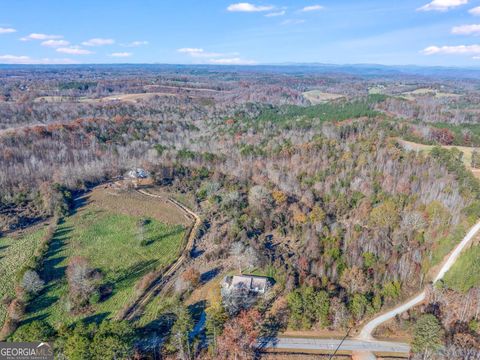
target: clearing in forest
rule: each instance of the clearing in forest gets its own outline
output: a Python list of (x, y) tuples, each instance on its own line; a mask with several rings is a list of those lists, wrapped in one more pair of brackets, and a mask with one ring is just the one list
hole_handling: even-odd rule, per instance
[(331, 93), (323, 92), (319, 90), (313, 90), (302, 93), (304, 94), (302, 95), (313, 104), (311, 105), (315, 105), (335, 100), (341, 99), (345, 97), (344, 95)]
[[(463, 153), (463, 160), (465, 167), (471, 171), (476, 176), (474, 177), (480, 178), (480, 169), (476, 169), (471, 167), (472, 154), (473, 150), (478, 149), (478, 148), (462, 146), (439, 146), (449, 150), (453, 148), (457, 149)], [(396, 140), (407, 150), (413, 150), (419, 152), (423, 151), (429, 152), (436, 146), (432, 145), (427, 145), (408, 141), (401, 139)]]
[(403, 92), (401, 97), (402, 97), (408, 100), (414, 100), (418, 97), (424, 96), (428, 96), (436, 98), (457, 98), (461, 96), (460, 94), (450, 93), (438, 91), (437, 89), (425, 88), (421, 88), (411, 91)]
[(43, 103), (41, 102), (48, 103), (69, 102), (74, 102), (74, 98), (69, 96), (39, 96), (33, 100), (33, 102), (38, 103)]
[(97, 103), (110, 102), (136, 102), (140, 100), (147, 99), (151, 99), (157, 96), (177, 96), (177, 94), (171, 93), (136, 93), (132, 94), (121, 94), (104, 97), (96, 99), (88, 98), (84, 98), (79, 101), (84, 102)]
[[(95, 189), (88, 197), (85, 205), (59, 225), (45, 259), (44, 268), (40, 276), (46, 281), (46, 289), (27, 306), (27, 319), (45, 319), (53, 325), (72, 322), (81, 318), (89, 318), (93, 320), (112, 317), (135, 298), (135, 286), (144, 275), (153, 270), (163, 268), (174, 262), (181, 252), (183, 245), (187, 220), (172, 204), (133, 192), (121, 192), (107, 187)], [(90, 307), (79, 313), (72, 314), (68, 297), (69, 292), (66, 274), (67, 267), (73, 256), (80, 256), (88, 260), (89, 266), (101, 274), (101, 296), (91, 303)]]

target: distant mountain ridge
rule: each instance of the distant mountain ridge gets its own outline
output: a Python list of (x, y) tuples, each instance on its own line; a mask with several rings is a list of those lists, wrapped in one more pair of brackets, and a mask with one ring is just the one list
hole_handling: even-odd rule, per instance
[(52, 69), (58, 70), (65, 69), (80, 69), (85, 68), (92, 69), (96, 68), (111, 69), (116, 69), (120, 68), (129, 69), (135, 69), (144, 68), (160, 70), (182, 70), (224, 72), (255, 72), (294, 73), (335, 73), (344, 74), (362, 77), (401, 76), (417, 76), (430, 77), (480, 79), (480, 67), (451, 67), (435, 66), (401, 65), (361, 64), (334, 64), (312, 63), (281, 63), (250, 65), (219, 65), (197, 64), (126, 64), (93, 64), (51, 65), (30, 65), (0, 64), (0, 69)]

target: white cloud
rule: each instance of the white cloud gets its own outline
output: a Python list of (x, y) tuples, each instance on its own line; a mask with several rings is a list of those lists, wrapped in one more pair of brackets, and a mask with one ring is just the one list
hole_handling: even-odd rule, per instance
[(301, 8), (301, 12), (307, 12), (323, 10), (324, 8), (323, 6), (319, 5), (310, 5), (312, 6), (307, 6), (302, 9)]
[(429, 3), (417, 9), (417, 11), (441, 11), (443, 12), (462, 5), (468, 4), (469, 0), (434, 0)]
[(305, 20), (303, 19), (287, 19), (282, 22), (281, 25), (292, 25), (305, 23)]
[(15, 64), (23, 64), (27, 63), (32, 60), (31, 59), (30, 57), (26, 56), (5, 55), (4, 55), (0, 55), (0, 63)]
[(0, 34), (4, 34), (13, 33), (17, 31), (16, 29), (12, 28), (6, 28), (0, 27)]
[(480, 16), (480, 6), (473, 8), (469, 10), (469, 13), (475, 16)]
[(195, 53), (203, 53), (204, 51), (204, 49), (200, 48), (181, 48), (176, 51), (179, 51), (177, 52), (190, 54)]
[(115, 57), (128, 57), (132, 56), (132, 53), (128, 52), (115, 52), (111, 54), (110, 55), (110, 56)]
[(121, 46), (126, 47), (137, 47), (147, 45), (150, 43), (147, 41), (131, 41), (133, 42), (122, 44), (121, 45)]
[(65, 40), (46, 40), (41, 43), (42, 46), (53, 47), (64, 47), (70, 45), (70, 42)]
[(181, 48), (177, 50), (180, 53), (185, 54), (191, 57), (196, 59), (201, 63), (213, 64), (222, 65), (252, 65), (257, 62), (240, 58), (238, 53), (222, 53), (208, 52), (201, 48)]
[(232, 4), (227, 7), (227, 10), (231, 12), (258, 12), (269, 11), (274, 9), (274, 7), (270, 5), (266, 6), (255, 5), (250, 3), (234, 3), (236, 4)]
[(452, 28), (452, 34), (465, 35), (480, 35), (480, 24), (473, 24), (469, 25), (465, 25), (457, 26)]
[(112, 39), (100, 38), (92, 38), (92, 39), (82, 42), (82, 45), (87, 46), (101, 46), (114, 44), (116, 42)]
[(84, 55), (93, 54), (93, 52), (89, 50), (80, 48), (75, 46), (71, 46), (73, 47), (65, 47), (57, 48), (56, 51), (59, 52), (74, 55)]
[(206, 52), (204, 49), (200, 48), (181, 48), (177, 50), (178, 52), (186, 54), (190, 56), (200, 58), (204, 58), (221, 57), (226, 55), (226, 54), (210, 52)]
[(236, 57), (234, 58), (227, 58), (211, 59), (210, 58), (208, 62), (211, 64), (222, 65), (253, 65), (258, 64), (254, 61), (240, 58)]
[(74, 60), (66, 58), (56, 59), (43, 58), (41, 59), (34, 59), (28, 56), (6, 55), (0, 55), (0, 63), (5, 64), (71, 64), (76, 63)]
[(421, 51), (424, 55), (445, 54), (464, 54), (468, 55), (475, 54), (480, 54), (480, 45), (460, 45), (456, 46), (444, 46), (440, 47), (436, 46), (432, 46), (428, 47)]
[(264, 16), (269, 17), (273, 17), (282, 16), (286, 14), (286, 11), (284, 10), (280, 10), (282, 11), (268, 13)]
[(43, 40), (60, 39), (64, 37), (60, 35), (53, 35), (38, 33), (32, 33), (25, 37), (23, 37), (19, 40), (25, 41), (34, 40)]

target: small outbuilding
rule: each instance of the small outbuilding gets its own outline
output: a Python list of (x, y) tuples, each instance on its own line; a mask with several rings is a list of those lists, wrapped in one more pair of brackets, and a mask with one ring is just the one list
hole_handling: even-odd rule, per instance
[(128, 172), (126, 176), (127, 177), (131, 179), (146, 179), (150, 177), (150, 173), (146, 170), (141, 168), (137, 168), (129, 171)]
[(141, 187), (149, 186), (153, 184), (153, 179), (151, 175), (147, 170), (141, 168), (137, 168), (129, 171), (125, 174), (125, 184), (128, 186), (132, 186), (136, 188)]

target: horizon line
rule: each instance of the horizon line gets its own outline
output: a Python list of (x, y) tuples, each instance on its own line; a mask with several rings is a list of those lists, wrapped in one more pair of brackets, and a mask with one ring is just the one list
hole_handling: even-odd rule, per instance
[(331, 66), (335, 67), (360, 66), (379, 66), (389, 68), (411, 67), (424, 68), (464, 69), (475, 70), (480, 70), (480, 65), (458, 66), (460, 65), (431, 65), (409, 64), (395, 64), (369, 63), (333, 63), (311, 62), (291, 62), (269, 63), (243, 64), (217, 64), (195, 63), (174, 63), (152, 62), (148, 62), (100, 63), (91, 62), (93, 63), (53, 63), (49, 64), (41, 63), (19, 64), (11, 63), (0, 63), (0, 66), (12, 66), (25, 67), (40, 66), (44, 67), (53, 66), (105, 66), (146, 65), (179, 66), (195, 66), (235, 68), (236, 67), (244, 67), (249, 68), (271, 66), (283, 67), (294, 66)]

